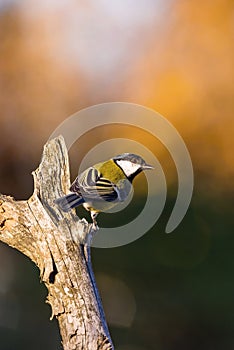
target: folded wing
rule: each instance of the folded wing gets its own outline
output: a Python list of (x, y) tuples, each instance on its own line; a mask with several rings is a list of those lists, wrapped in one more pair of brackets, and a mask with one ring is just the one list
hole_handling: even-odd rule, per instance
[(110, 202), (116, 200), (118, 197), (118, 190), (117, 186), (107, 179), (103, 177), (100, 172), (96, 168), (91, 167), (79, 175), (77, 179), (73, 182), (69, 190), (78, 194), (83, 197), (86, 202), (90, 200), (99, 200), (97, 199), (108, 201)]

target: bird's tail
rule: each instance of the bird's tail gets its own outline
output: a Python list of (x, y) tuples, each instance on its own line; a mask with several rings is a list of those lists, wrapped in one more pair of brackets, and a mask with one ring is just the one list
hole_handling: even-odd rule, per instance
[(76, 194), (74, 193), (72, 193), (65, 196), (59, 198), (54, 201), (64, 212), (67, 212), (71, 210), (71, 209), (76, 207), (84, 203), (84, 199)]

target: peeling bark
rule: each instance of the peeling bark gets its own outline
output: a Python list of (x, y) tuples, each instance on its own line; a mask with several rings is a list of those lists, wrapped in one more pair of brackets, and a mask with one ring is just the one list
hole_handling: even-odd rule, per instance
[(58, 319), (64, 350), (107, 350), (114, 349), (109, 333), (91, 265), (90, 254), (90, 249), (87, 245), (87, 237), (94, 234), (92, 225), (78, 218), (74, 210), (70, 213), (64, 213), (54, 204), (54, 200), (65, 193), (70, 185), (70, 180), (68, 156), (66, 147), (62, 136), (50, 141), (45, 145), (40, 166), (33, 174), (34, 180), (34, 194), (26, 201), (16, 201), (10, 196), (0, 195), (0, 240), (20, 251), (28, 257), (39, 267), (41, 279), (48, 289), (47, 301), (52, 307), (52, 316)]

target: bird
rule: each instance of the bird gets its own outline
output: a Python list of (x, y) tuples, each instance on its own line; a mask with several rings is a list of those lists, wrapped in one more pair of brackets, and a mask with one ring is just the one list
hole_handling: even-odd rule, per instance
[(75, 178), (69, 189), (71, 193), (56, 199), (55, 202), (62, 211), (67, 212), (76, 207), (82, 205), (90, 213), (93, 223), (97, 225), (96, 218), (99, 213), (111, 209), (120, 203), (125, 201), (132, 190), (132, 181), (141, 172), (146, 170), (155, 169), (152, 165), (147, 164), (141, 156), (130, 153), (123, 153), (103, 162), (98, 163), (88, 168)]

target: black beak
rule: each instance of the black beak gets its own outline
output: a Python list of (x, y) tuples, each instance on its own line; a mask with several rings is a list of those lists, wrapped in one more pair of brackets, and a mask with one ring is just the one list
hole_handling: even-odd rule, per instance
[(149, 170), (154, 169), (154, 167), (148, 164), (146, 164), (142, 166), (142, 169), (145, 170)]

